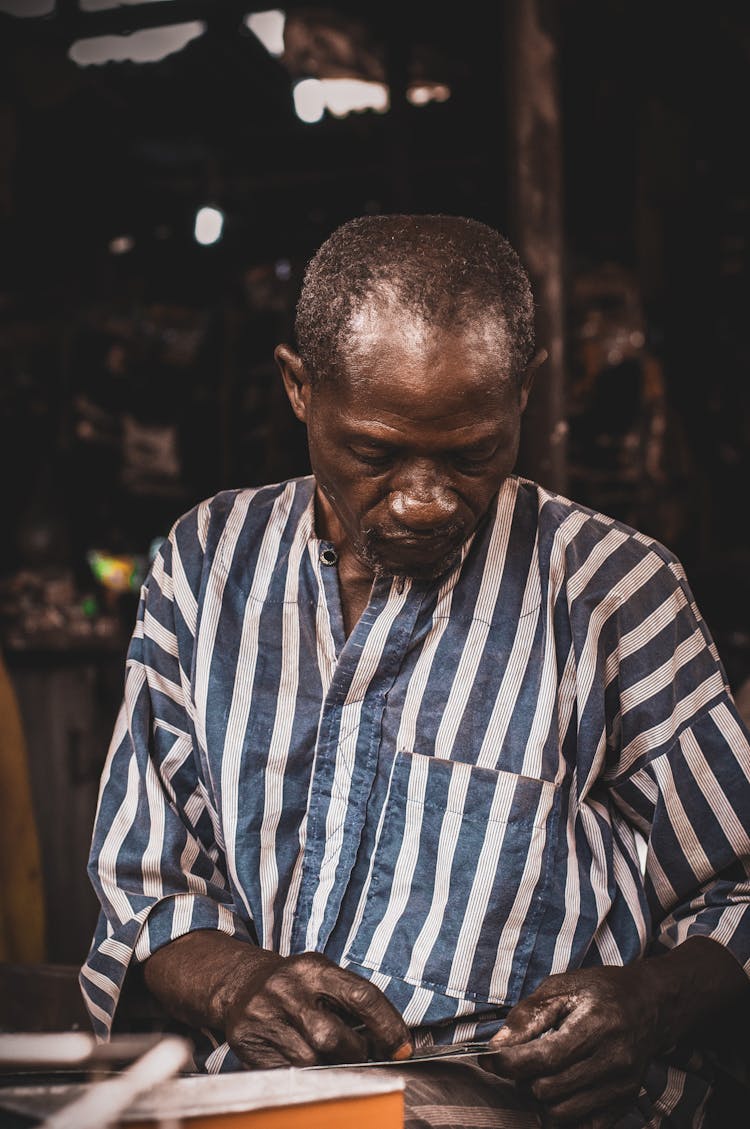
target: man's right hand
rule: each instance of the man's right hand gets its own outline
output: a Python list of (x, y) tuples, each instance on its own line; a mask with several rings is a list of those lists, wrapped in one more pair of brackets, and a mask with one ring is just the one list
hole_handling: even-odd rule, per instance
[(266, 1068), (366, 1061), (367, 1057), (406, 1058), (411, 1052), (410, 1033), (399, 1013), (374, 984), (334, 963), (320, 953), (312, 952), (283, 957), (216, 932), (203, 930), (185, 935), (156, 952), (147, 962), (144, 969), (147, 986), (172, 1015), (194, 1026), (210, 1026), (223, 1031), (232, 1050), (247, 1067)]
[(349, 1063), (365, 1061), (369, 1057), (386, 1058), (406, 1056), (410, 1043), (409, 1031), (398, 1012), (377, 987), (356, 974), (340, 968), (319, 953), (309, 952), (284, 958), (278, 957), (276, 963), (265, 965), (260, 983), (254, 977), (249, 990), (240, 990), (228, 1010), (225, 1034), (230, 1046), (246, 1065), (256, 1067), (307, 1066), (325, 1063)]

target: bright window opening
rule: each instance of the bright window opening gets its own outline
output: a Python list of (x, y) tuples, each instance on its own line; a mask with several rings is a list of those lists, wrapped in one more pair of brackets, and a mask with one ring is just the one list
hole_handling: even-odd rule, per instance
[(323, 79), (307, 78), (294, 84), (293, 93), (295, 111), (301, 120), (308, 123), (313, 123), (321, 120), (327, 110), (335, 117), (341, 118), (352, 112), (359, 112), (369, 109), (382, 114), (388, 110), (390, 103), (389, 89), (385, 84), (349, 78)]
[(284, 40), (283, 35), (286, 16), (284, 12), (276, 9), (266, 11), (251, 13), (245, 16), (244, 20), (245, 24), (256, 36), (271, 55), (277, 57), (281, 56), (284, 51)]
[(69, 58), (80, 66), (99, 65), (111, 62), (128, 61), (140, 63), (156, 62), (182, 49), (190, 42), (204, 33), (207, 27), (203, 21), (193, 21), (188, 23), (137, 31), (127, 35), (110, 35), (80, 39), (73, 42), (68, 52)]

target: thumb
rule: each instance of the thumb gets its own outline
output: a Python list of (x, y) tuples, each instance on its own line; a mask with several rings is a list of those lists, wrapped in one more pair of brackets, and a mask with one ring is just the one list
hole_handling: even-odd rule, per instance
[(565, 996), (555, 996), (540, 1000), (529, 998), (521, 1002), (511, 1009), (502, 1028), (490, 1041), (491, 1046), (498, 1049), (527, 1042), (540, 1036), (546, 1031), (557, 1026), (570, 1010), (569, 1001)]

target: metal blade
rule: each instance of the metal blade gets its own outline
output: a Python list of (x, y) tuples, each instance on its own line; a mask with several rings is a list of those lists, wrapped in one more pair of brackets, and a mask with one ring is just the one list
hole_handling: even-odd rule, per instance
[(313, 1070), (328, 1069), (356, 1069), (372, 1067), (408, 1067), (413, 1064), (435, 1059), (451, 1059), (493, 1053), (494, 1049), (488, 1041), (448, 1044), (435, 1044), (417, 1048), (411, 1058), (400, 1060), (372, 1060), (358, 1063), (338, 1064), (326, 1064), (304, 1068)]

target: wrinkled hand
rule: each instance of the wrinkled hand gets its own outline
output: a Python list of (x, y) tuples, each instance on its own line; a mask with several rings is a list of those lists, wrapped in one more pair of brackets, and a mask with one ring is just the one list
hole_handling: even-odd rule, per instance
[(248, 978), (240, 977), (240, 988), (231, 994), (225, 1017), (225, 1035), (232, 1049), (247, 1067), (266, 1068), (363, 1061), (370, 1057), (407, 1057), (411, 1049), (409, 1031), (399, 1013), (375, 985), (355, 974), (337, 966), (321, 954), (313, 952), (284, 957), (264, 951), (262, 961), (255, 960)]
[(635, 1101), (647, 1064), (664, 1042), (656, 994), (653, 989), (651, 961), (624, 967), (598, 967), (548, 977), (539, 988), (512, 1009), (504, 1026), (492, 1042), (498, 1047), (490, 1068), (517, 1081), (541, 1104), (545, 1127), (576, 1125), (580, 1129), (610, 1129)]

